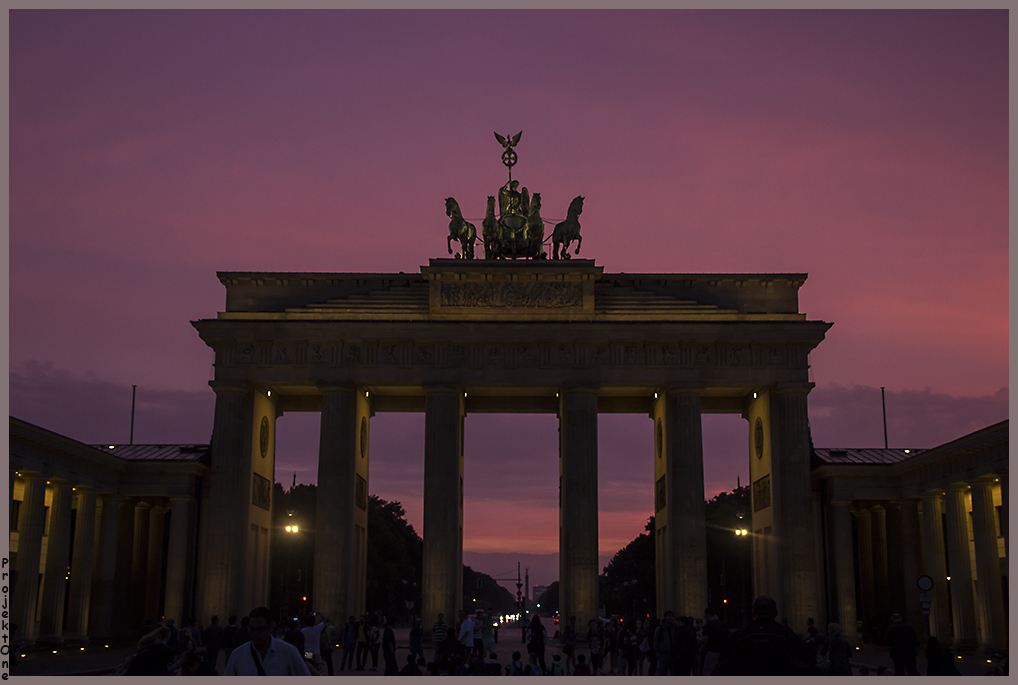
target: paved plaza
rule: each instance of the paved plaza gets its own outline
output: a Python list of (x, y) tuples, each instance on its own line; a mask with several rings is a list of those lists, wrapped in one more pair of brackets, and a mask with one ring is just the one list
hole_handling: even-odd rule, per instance
[[(11, 675), (21, 676), (82, 675), (104, 675), (110, 673), (121, 661), (134, 652), (134, 644), (111, 644), (108, 648), (101, 645), (95, 647), (58, 649), (54, 656), (52, 650), (32, 652), (11, 671)], [(856, 673), (859, 665), (867, 665), (873, 675), (878, 667), (884, 666), (893, 674), (893, 665), (885, 647), (865, 645), (854, 653), (851, 662)], [(510, 661), (512, 652), (517, 650), (526, 654), (519, 629), (501, 629), (497, 653), (503, 667)], [(984, 656), (966, 656), (956, 660), (961, 675), (984, 675), (992, 666)], [(382, 676), (385, 664), (379, 654), (379, 671), (338, 671), (341, 650), (336, 650), (333, 657), (337, 676)], [(405, 663), (408, 652), (408, 627), (395, 630), (397, 641), (397, 663), (402, 667)], [(550, 663), (552, 655), (561, 653), (556, 641), (549, 641), (546, 652), (546, 661)], [(926, 664), (921, 649), (917, 661), (919, 673), (926, 674)], [(221, 652), (217, 665), (217, 671), (222, 672), (225, 665), (225, 657)], [(432, 653), (430, 645), (425, 645), (425, 653), (430, 657)], [(586, 650), (581, 646), (578, 652), (586, 654)], [(368, 668), (372, 664), (368, 658)]]

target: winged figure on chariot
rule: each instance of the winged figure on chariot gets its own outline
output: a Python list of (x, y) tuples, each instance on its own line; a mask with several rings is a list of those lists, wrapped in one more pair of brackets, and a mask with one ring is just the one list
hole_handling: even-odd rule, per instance
[[(497, 196), (488, 196), (485, 217), (482, 223), (482, 236), (485, 260), (515, 258), (545, 259), (549, 256), (545, 251), (544, 221), (541, 217), (541, 195), (535, 192), (532, 197), (527, 188), (519, 189), (519, 181), (512, 179), (512, 168), (519, 158), (514, 149), (522, 136), (522, 131), (513, 136), (494, 135), (503, 148), (502, 161), (509, 171), (509, 179), (498, 191)], [(573, 240), (577, 241), (576, 254), (579, 250), (579, 214), (582, 210), (583, 197), (579, 196), (570, 203), (567, 219), (556, 225), (552, 238), (554, 259), (568, 259), (567, 247)], [(463, 258), (474, 259), (475, 226), (464, 219), (457, 203), (453, 198), (446, 198), (446, 213), (450, 218), (448, 247), (451, 255), (451, 240), (460, 241)], [(498, 211), (496, 216), (496, 198)]]

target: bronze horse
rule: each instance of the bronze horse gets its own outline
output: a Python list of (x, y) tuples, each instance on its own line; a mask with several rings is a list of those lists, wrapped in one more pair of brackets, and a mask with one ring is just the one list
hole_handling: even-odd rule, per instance
[(540, 215), (541, 205), (541, 196), (539, 192), (535, 192), (531, 198), (527, 223), (527, 238), (529, 243), (531, 255), (535, 258), (546, 258), (542, 246), (544, 239), (544, 223)]
[(577, 196), (570, 204), (567, 211), (567, 218), (555, 226), (552, 239), (553, 244), (552, 259), (569, 259), (568, 248), (573, 239), (577, 241), (577, 245), (574, 255), (579, 253), (581, 242), (579, 217), (583, 209), (584, 196)]
[(455, 239), (460, 242), (462, 255), (464, 259), (474, 259), (474, 246), (476, 239), (476, 227), (464, 219), (459, 206), (454, 198), (450, 197), (445, 199), (446, 207), (446, 213), (451, 219), (449, 225), (450, 234), (447, 240), (448, 251), (452, 255), (451, 240)]
[(501, 229), (495, 217), (495, 196), (488, 196), (485, 217), (482, 223), (482, 234), (485, 253), (485, 259), (496, 259), (500, 256), (501, 234)]

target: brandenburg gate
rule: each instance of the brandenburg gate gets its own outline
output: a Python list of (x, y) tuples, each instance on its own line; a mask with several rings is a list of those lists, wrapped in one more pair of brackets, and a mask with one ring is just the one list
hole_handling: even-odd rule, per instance
[(598, 613), (598, 560), (597, 414), (601, 412), (639, 413), (653, 417), (658, 609), (699, 616), (707, 600), (701, 412), (737, 413), (748, 419), (747, 440), (752, 482), (755, 592), (772, 595), (795, 626), (821, 611), (809, 470), (808, 354), (823, 338), (830, 323), (809, 320), (798, 309), (797, 293), (806, 274), (607, 274), (591, 260), (500, 260), (434, 259), (418, 273), (219, 273), (226, 290), (226, 308), (215, 318), (194, 322), (202, 339), (215, 350), (215, 412), (212, 460), (200, 544), (198, 616), (240, 614), (268, 601), (270, 518), (276, 418), (288, 411), (321, 411), (313, 598), (318, 610), (337, 618), (364, 611), (370, 419), (376, 412), (425, 412), (423, 615), (427, 626), (439, 612), (455, 617), (462, 598), (463, 426), (467, 412), (554, 413), (560, 420), (560, 611), (584, 622)]
[[(198, 617), (239, 615), (268, 602), (275, 422), (286, 411), (321, 411), (313, 598), (316, 610), (338, 619), (365, 611), (370, 419), (376, 412), (425, 412), (422, 613), (426, 627), (441, 613), (454, 618), (462, 603), (464, 416), (472, 412), (557, 414), (560, 424), (560, 611), (583, 625), (598, 612), (597, 413), (638, 413), (654, 419), (657, 610), (699, 616), (707, 604), (706, 549), (701, 413), (735, 413), (747, 418), (751, 488), (754, 592), (771, 595), (794, 626), (822, 613), (820, 569), (810, 477), (810, 436), (807, 416), (808, 356), (831, 325), (799, 313), (798, 293), (806, 274), (607, 274), (591, 260), (570, 258), (571, 242), (579, 253), (583, 196), (574, 198), (551, 236), (552, 254), (546, 254), (540, 192), (532, 196), (511, 177), (520, 136), (497, 136), (510, 180), (488, 202), (481, 234), (465, 219), (455, 198), (445, 198), (450, 255), (454, 239), (461, 248), (457, 259), (433, 259), (417, 273), (218, 273), (226, 291), (226, 307), (216, 318), (192, 322), (203, 341), (215, 351), (215, 412), (210, 476), (205, 487), (199, 548)], [(485, 259), (474, 259), (474, 245), (482, 238)]]

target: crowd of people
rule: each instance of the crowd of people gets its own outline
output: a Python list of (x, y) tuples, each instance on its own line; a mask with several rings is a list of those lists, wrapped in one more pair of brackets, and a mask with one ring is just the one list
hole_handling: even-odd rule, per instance
[[(852, 649), (837, 623), (830, 623), (824, 635), (809, 618), (804, 634), (799, 635), (783, 620), (779, 623), (776, 602), (762, 595), (753, 602), (751, 622), (738, 630), (731, 629), (708, 607), (702, 617), (678, 616), (667, 610), (662, 618), (624, 619), (617, 616), (591, 619), (581, 635), (573, 615), (552, 636), (537, 614), (525, 622), (522, 635), (526, 654), (516, 649), (504, 666), (497, 655), (498, 623), (490, 612), (461, 613), (452, 625), (440, 613), (431, 629), (431, 660), (424, 652), (424, 632), (420, 618), (414, 618), (409, 633), (409, 652), (402, 665), (398, 661), (393, 617), (365, 614), (336, 626), (328, 617), (315, 613), (276, 623), (268, 607), (257, 607), (239, 622), (231, 615), (226, 626), (220, 626), (217, 616), (202, 630), (194, 618), (178, 629), (172, 619), (145, 626), (136, 654), (116, 670), (123, 675), (215, 675), (220, 651), (225, 655), (224, 675), (334, 675), (340, 671), (378, 671), (380, 652), (385, 675), (853, 675)], [(897, 675), (918, 675), (916, 664), (918, 640), (915, 630), (894, 613), (884, 638)], [(926, 654), (928, 675), (958, 674), (952, 654), (933, 637), (928, 638)], [(560, 653), (548, 654), (547, 645), (557, 640)], [(861, 665), (857, 674), (868, 675), (869, 669)], [(333, 653), (340, 652), (338, 667), (334, 663)]]

